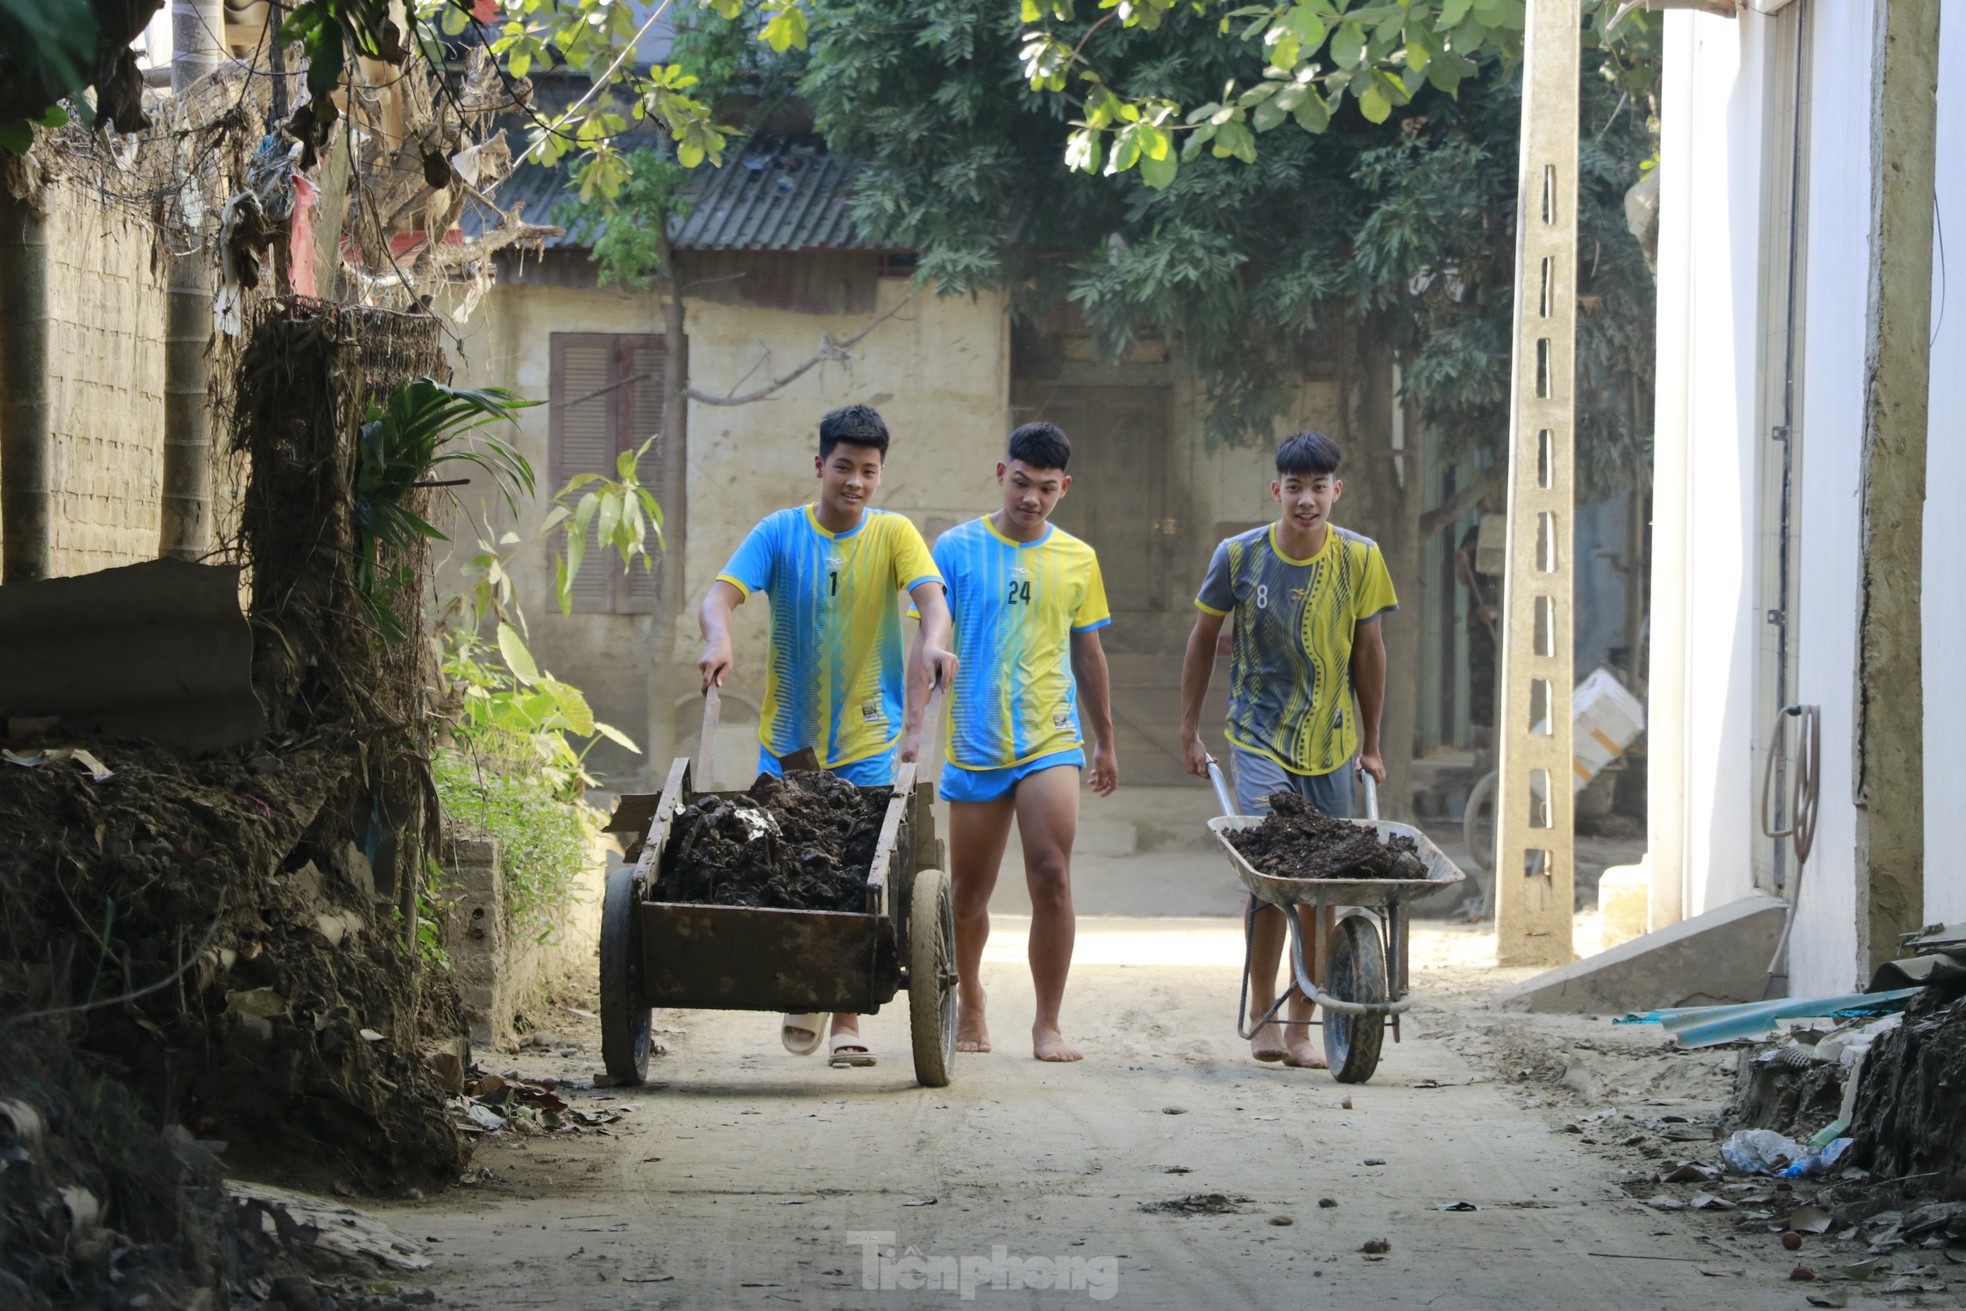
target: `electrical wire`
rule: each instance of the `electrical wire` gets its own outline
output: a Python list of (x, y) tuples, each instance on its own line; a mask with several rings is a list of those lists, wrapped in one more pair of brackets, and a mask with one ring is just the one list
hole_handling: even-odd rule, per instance
[[(1783, 927), (1767, 971), (1770, 976), (1786, 974), (1788, 944), (1800, 898), (1805, 865), (1813, 847), (1819, 809), (1821, 732), (1819, 706), (1797, 704), (1780, 711), (1771, 734), (1762, 783), (1760, 824), (1764, 837), (1791, 842), (1795, 859), (1795, 873), (1788, 886)], [(1796, 752), (1787, 809), (1788, 826), (1777, 830), (1769, 810), (1776, 764), (1782, 760), (1787, 719), (1797, 720)]]

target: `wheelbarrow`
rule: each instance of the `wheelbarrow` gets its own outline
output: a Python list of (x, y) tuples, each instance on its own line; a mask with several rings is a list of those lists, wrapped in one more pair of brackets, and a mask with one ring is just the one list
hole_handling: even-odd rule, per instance
[[(663, 878), (672, 823), (681, 810), (706, 796), (738, 796), (738, 792), (698, 792), (690, 759), (674, 761), (659, 795), (631, 794), (620, 798), (607, 830), (625, 835), (624, 863), (609, 871), (603, 900), (600, 945), (600, 1005), (604, 1067), (615, 1084), (639, 1084), (647, 1077), (654, 1007), (679, 1007), (803, 1014), (843, 1011), (869, 1015), (906, 988), (915, 1076), (924, 1087), (943, 1087), (951, 1081), (955, 1053), (956, 985), (953, 898), (932, 816), (933, 784), (919, 777), (917, 762), (898, 767), (859, 909), (848, 911), (782, 909), (658, 901), (652, 890), (680, 884)], [(706, 697), (702, 776), (709, 778), (709, 752), (718, 716), (715, 688)], [(938, 711), (939, 690), (931, 695), (927, 715)]]
[[(1254, 868), (1228, 839), (1228, 833), (1261, 825), (1263, 817), (1239, 815), (1220, 767), (1210, 760), (1208, 768), (1223, 814), (1208, 823), (1250, 898), (1242, 992), (1237, 1014), (1239, 1036), (1249, 1040), (1266, 1024), (1320, 1024), (1328, 1066), (1338, 1082), (1364, 1083), (1377, 1069), (1386, 1030), (1400, 1040), (1400, 1016), (1409, 1009), (1409, 902), (1466, 877), (1417, 827), (1379, 819), (1375, 780), (1364, 775), (1366, 818), (1348, 821), (1378, 831), (1382, 844), (1394, 834), (1414, 841), (1425, 879), (1301, 879), (1272, 876)], [(1245, 1027), (1256, 915), (1281, 909), (1289, 926), (1291, 981), (1267, 1012)], [(1311, 906), (1313, 957), (1324, 966), (1322, 986), (1307, 967), (1304, 928), (1293, 908)], [(1285, 1004), (1300, 995), (1322, 1010), (1323, 1020), (1293, 1021), (1281, 1018)]]

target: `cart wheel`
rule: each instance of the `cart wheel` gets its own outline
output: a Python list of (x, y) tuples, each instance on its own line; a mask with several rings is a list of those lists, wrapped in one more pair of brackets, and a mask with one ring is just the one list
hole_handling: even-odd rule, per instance
[(1471, 789), (1464, 809), (1463, 828), (1464, 840), (1479, 868), (1485, 873), (1492, 873), (1494, 868), (1496, 831), (1495, 798), (1499, 774), (1490, 770)]
[[(1340, 1000), (1370, 1003), (1390, 1001), (1383, 943), (1376, 925), (1366, 916), (1354, 914), (1339, 920), (1330, 938), (1325, 991)], [(1371, 1077), (1379, 1060), (1386, 1023), (1384, 1016), (1352, 1016), (1325, 1010), (1322, 1026), (1327, 1063), (1337, 1082), (1364, 1083)]]
[(607, 1073), (616, 1085), (636, 1085), (645, 1081), (651, 1046), (652, 1010), (644, 999), (642, 976), (644, 966), (636, 868), (622, 865), (609, 871), (604, 896), (600, 942), (600, 1002), (603, 1062)]
[(918, 1082), (925, 1087), (945, 1087), (951, 1082), (955, 1053), (956, 1010), (953, 899), (947, 873), (928, 868), (915, 874), (908, 921), (909, 983), (909, 1011), (913, 1057)]

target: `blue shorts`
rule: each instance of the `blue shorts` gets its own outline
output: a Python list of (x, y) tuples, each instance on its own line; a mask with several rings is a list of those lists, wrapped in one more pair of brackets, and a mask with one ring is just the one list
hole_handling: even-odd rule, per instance
[(1038, 757), (1015, 766), (986, 770), (964, 769), (952, 763), (945, 764), (941, 780), (941, 796), (947, 801), (972, 803), (993, 801), (1012, 794), (1018, 782), (1026, 776), (1052, 767), (1070, 765), (1083, 769), (1085, 762), (1083, 748), (1075, 747)]
[(1309, 775), (1287, 770), (1269, 757), (1230, 743), (1235, 799), (1239, 814), (1262, 815), (1269, 813), (1268, 795), (1280, 789), (1293, 791), (1320, 812), (1332, 818), (1350, 819), (1355, 816), (1354, 787), (1355, 762), (1350, 760), (1327, 774)]
[[(827, 771), (857, 787), (887, 787), (893, 785), (896, 759), (898, 752), (898, 744), (886, 751), (836, 766), (828, 767)], [(760, 747), (759, 772), (779, 776), (783, 771), (779, 759), (766, 748)]]

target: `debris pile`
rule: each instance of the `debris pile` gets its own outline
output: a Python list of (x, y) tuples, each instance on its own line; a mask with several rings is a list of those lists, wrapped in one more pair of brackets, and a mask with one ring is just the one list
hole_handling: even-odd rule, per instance
[(17, 1029), (7, 1035), (7, 1060), (0, 1062), (0, 1305), (32, 1311), (61, 1307), (170, 1308), (255, 1306), (373, 1308), (404, 1304), (354, 1291), (374, 1280), (379, 1262), (398, 1272), (428, 1266), (415, 1247), (347, 1208), (329, 1224), (321, 1203), (275, 1189), (223, 1182), (217, 1160), (228, 1144), (196, 1138), (179, 1125), (158, 1132), (147, 1111), (121, 1085), (100, 1076), (49, 1035), (23, 1036)]
[[(610, 1133), (606, 1126), (616, 1124), (633, 1109), (628, 1105), (598, 1101), (588, 1107), (573, 1106), (564, 1095), (567, 1090), (553, 1078), (526, 1079), (513, 1070), (501, 1075), (473, 1071), (473, 1076), (456, 1090), (448, 1106), (459, 1131), (469, 1136), (496, 1136), (508, 1132), (523, 1136), (541, 1133)], [(471, 1182), (470, 1175), (459, 1182)]]
[(1396, 834), (1384, 837), (1373, 829), (1323, 815), (1291, 790), (1279, 790), (1269, 798), (1271, 813), (1255, 828), (1228, 831), (1227, 838), (1250, 864), (1261, 872), (1276, 877), (1300, 879), (1427, 879), (1427, 872), (1412, 839)]
[(78, 768), (5, 768), (0, 777), (0, 900), (11, 912), (0, 924), (0, 1012), (16, 1017), (3, 1039), (10, 1050), (30, 1034), (60, 1035), (148, 1104), (206, 1139), (225, 1140), (232, 1164), (381, 1188), (456, 1175), (462, 1147), (442, 1115), (442, 1093), (414, 1054), (425, 1029), (456, 1031), (454, 994), (409, 969), (368, 858), (341, 835), (344, 818), (330, 801), (348, 791), (350, 760), (333, 745), (316, 741), (279, 750), (262, 743), (197, 762), (138, 742), (90, 742), (115, 775), (101, 782)]
[(819, 771), (792, 771), (782, 777), (764, 774), (743, 794), (706, 796), (676, 813), (653, 897), (660, 901), (809, 910), (854, 911), (865, 909), (865, 888), (891, 792), (889, 788), (857, 788), (834, 775)]

